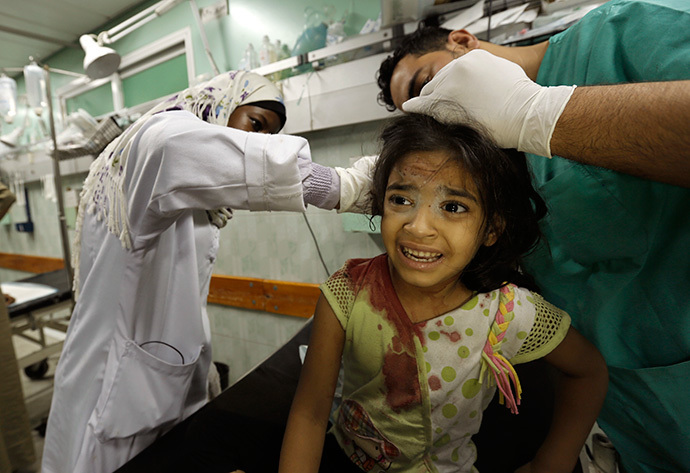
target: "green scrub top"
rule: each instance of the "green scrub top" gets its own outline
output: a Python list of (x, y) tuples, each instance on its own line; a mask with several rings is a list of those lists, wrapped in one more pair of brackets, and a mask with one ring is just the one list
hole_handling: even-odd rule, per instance
[[(652, 182), (557, 157), (529, 156), (537, 185), (550, 209), (543, 229), (548, 242), (529, 258), (526, 267), (535, 276), (547, 300), (571, 313), (573, 325), (600, 349), (610, 369), (610, 388), (598, 422), (618, 449), (627, 472), (690, 472), (690, 190)], [(593, 11), (563, 33), (551, 38), (536, 81), (543, 85), (585, 85), (690, 79), (690, 0), (612, 0)]]

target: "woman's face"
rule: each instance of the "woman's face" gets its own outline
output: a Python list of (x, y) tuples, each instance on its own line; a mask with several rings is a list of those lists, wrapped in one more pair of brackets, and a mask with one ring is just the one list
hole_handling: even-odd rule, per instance
[(230, 116), (227, 125), (229, 127), (249, 132), (254, 132), (272, 134), (279, 133), (281, 126), (281, 120), (277, 113), (273, 111), (249, 104), (241, 106), (235, 109)]

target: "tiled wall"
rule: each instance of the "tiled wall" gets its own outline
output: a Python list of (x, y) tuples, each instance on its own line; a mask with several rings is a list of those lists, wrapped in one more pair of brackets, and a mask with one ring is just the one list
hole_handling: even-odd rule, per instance
[[(282, 212), (258, 213), (239, 211), (221, 233), (221, 244), (214, 273), (219, 274), (313, 283), (321, 283), (328, 275), (321, 262), (303, 214)], [(296, 333), (306, 320), (300, 318), (210, 304), (208, 310), (211, 323), (213, 341), (214, 359), (229, 365), (231, 383), (264, 359)], [(0, 225), (0, 252), (62, 257), (56, 204), (43, 197), (40, 182), (27, 183), (35, 230), (33, 234), (17, 232), (12, 226)], [(342, 216), (333, 211), (329, 212), (310, 207), (306, 214), (329, 272), (336, 271), (348, 258), (373, 256), (382, 252), (379, 235), (345, 232), (342, 227)], [(309, 140), (314, 161), (331, 166), (348, 167), (351, 158), (376, 152), (376, 138), (381, 122), (373, 122), (311, 133), (304, 136)], [(0, 269), (0, 280), (7, 281), (32, 276), (22, 272)], [(65, 177), (64, 186), (79, 188), (85, 175)], [(23, 209), (17, 208), (11, 212), (15, 223), (22, 218)]]
[[(319, 258), (316, 247), (302, 214), (282, 212), (266, 213), (245, 212), (236, 212), (229, 225), (222, 230), (222, 240), (214, 273), (320, 284), (328, 275)], [(230, 365), (230, 382), (237, 379), (293, 336), (305, 322), (305, 319), (254, 311), (211, 305), (209, 311), (213, 335), (214, 359)], [(345, 232), (342, 227), (342, 216), (333, 211), (329, 212), (310, 207), (306, 214), (329, 272), (334, 272), (349, 258), (373, 256), (382, 252), (379, 235)], [(376, 139), (380, 121), (311, 133), (304, 136), (309, 140), (314, 161), (324, 165), (346, 167), (351, 163), (349, 158), (376, 153)]]

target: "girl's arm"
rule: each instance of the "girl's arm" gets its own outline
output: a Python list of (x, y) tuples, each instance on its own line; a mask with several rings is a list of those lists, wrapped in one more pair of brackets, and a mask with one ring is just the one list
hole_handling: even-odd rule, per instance
[(557, 391), (553, 418), (550, 430), (544, 442), (531, 462), (517, 470), (517, 473), (557, 472), (572, 472), (576, 464), (580, 452), (596, 420), (604, 400), (608, 384), (608, 371), (604, 360), (599, 351), (578, 332), (571, 327), (563, 341), (550, 353), (544, 357), (546, 361), (559, 370), (562, 374)]
[(281, 452), (279, 473), (291, 473), (295, 472), (306, 473), (318, 471), (323, 448), (325, 434), (340, 366), (345, 334), (333, 311), (322, 295), (318, 300), (308, 349), (289, 416)]

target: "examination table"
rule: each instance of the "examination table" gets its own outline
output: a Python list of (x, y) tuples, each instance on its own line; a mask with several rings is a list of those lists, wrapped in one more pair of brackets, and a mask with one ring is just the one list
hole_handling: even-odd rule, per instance
[(60, 353), (63, 343), (62, 339), (50, 342), (44, 332), (44, 328), (50, 328), (63, 332), (67, 331), (69, 315), (57, 318), (52, 315), (61, 311), (71, 309), (73, 304), (71, 286), (66, 270), (62, 269), (40, 274), (16, 281), (2, 283), (2, 292), (14, 297), (16, 301), (8, 306), (8, 312), (12, 328), (12, 333), (38, 345), (38, 349), (17, 360), (20, 368), (24, 369), (27, 376), (34, 379), (40, 379), (49, 369), (47, 360), (49, 356)]
[[(301, 365), (298, 346), (308, 344), (311, 323), (310, 319), (295, 336), (262, 363), (224, 391), (205, 406), (169, 431), (119, 469), (116, 473), (193, 472), (197, 473), (229, 472), (226, 453), (232, 444), (244, 457), (246, 473), (275, 473), (284, 429), (299, 376)], [(507, 408), (498, 404), (498, 395), (485, 412), (481, 430), (474, 438), (478, 451), (477, 467), (481, 473), (503, 473), (510, 472), (530, 460), (547, 432), (550, 419), (554, 393), (544, 387), (551, 385), (546, 380), (552, 376), (549, 366), (543, 360), (516, 366), (523, 388), (523, 397), (519, 415), (512, 415)], [(573, 472), (582, 472), (579, 465)], [(498, 438), (500, 449), (495, 446)]]

